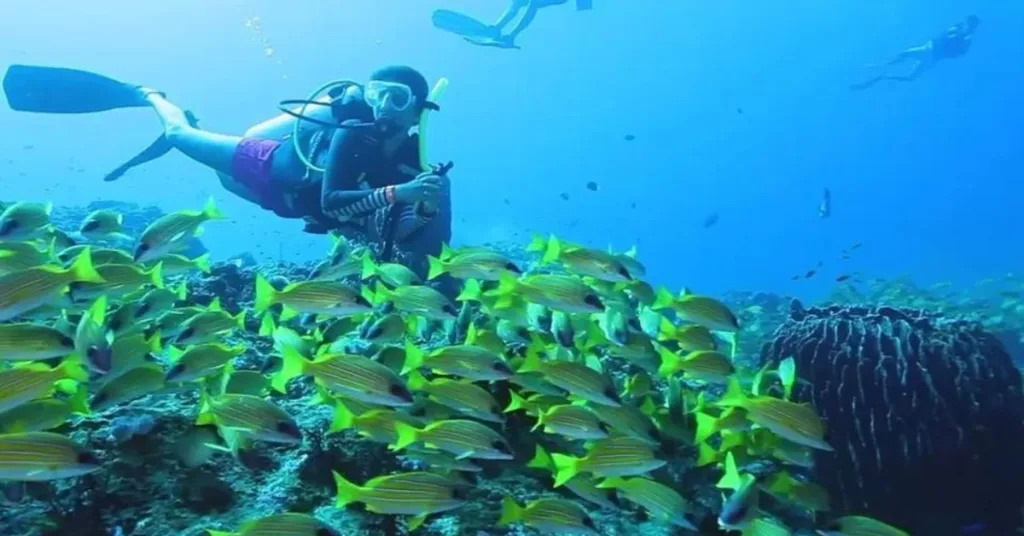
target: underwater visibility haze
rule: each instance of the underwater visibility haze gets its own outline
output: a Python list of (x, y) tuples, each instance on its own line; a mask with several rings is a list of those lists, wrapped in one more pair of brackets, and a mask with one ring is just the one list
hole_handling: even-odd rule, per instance
[(422, 0), (150, 2), (44, 0), (0, 8), (0, 66), (4, 70), (0, 144), (0, 536), (412, 534), (490, 536), (528, 534), (664, 535), (1001, 536), (1024, 533), (1024, 215), (1023, 99), (1024, 5), (1011, 2), (723, 2), (568, 0)]

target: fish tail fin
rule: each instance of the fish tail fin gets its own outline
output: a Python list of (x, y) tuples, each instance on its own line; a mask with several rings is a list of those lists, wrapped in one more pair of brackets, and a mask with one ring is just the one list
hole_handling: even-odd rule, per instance
[(406, 375), (413, 371), (423, 367), (425, 356), (424, 351), (408, 340), (406, 343), (405, 361), (400, 375)]
[(283, 362), (281, 369), (272, 376), (271, 384), (274, 389), (281, 393), (287, 393), (287, 383), (292, 379), (304, 375), (306, 366), (308, 361), (298, 350), (288, 345), (282, 345), (281, 350)]
[(532, 252), (542, 252), (546, 250), (547, 246), (547, 240), (543, 236), (538, 234), (534, 234), (531, 238), (531, 242), (527, 245), (526, 250)]
[(508, 413), (522, 409), (525, 407), (526, 401), (524, 398), (515, 391), (509, 390), (510, 397), (510, 401), (507, 407), (503, 411), (503, 413)]
[(192, 260), (194, 266), (202, 272), (205, 273), (210, 273), (211, 269), (210, 258), (210, 253), (205, 253)]
[(482, 287), (480, 281), (476, 279), (469, 279), (464, 282), (461, 292), (455, 300), (460, 302), (469, 301), (480, 301), (482, 296)]
[(726, 391), (723, 395), (715, 404), (721, 406), (729, 406), (744, 407), (748, 399), (746, 395), (743, 391), (742, 387), (738, 379), (734, 377), (729, 377)]
[(336, 433), (353, 427), (355, 415), (349, 410), (346, 405), (339, 400), (335, 402), (334, 414), (332, 422), (327, 433)]
[(264, 337), (272, 336), (277, 328), (274, 322), (273, 316), (268, 313), (262, 316), (262, 318), (258, 334), (259, 336)]
[(375, 275), (378, 267), (370, 255), (364, 255), (362, 259), (361, 267), (361, 279), (365, 280)]
[(359, 501), (362, 493), (362, 488), (354, 484), (335, 471), (332, 471), (337, 491), (335, 505), (338, 509), (350, 503)]
[(156, 263), (152, 268), (144, 273), (149, 276), (152, 283), (155, 287), (160, 288), (164, 288), (163, 271), (163, 261)]
[(698, 443), (698, 458), (696, 462), (696, 467), (701, 467), (712, 464), (718, 461), (719, 457), (719, 452), (714, 447), (704, 442)]
[(106, 282), (96, 270), (93, 263), (91, 255), (91, 249), (87, 246), (75, 258), (69, 267), (68, 272), (75, 281), (80, 282), (101, 283)]
[(204, 529), (208, 536), (241, 536), (242, 533), (231, 532), (225, 531), (221, 531), (209, 529)]
[(683, 359), (676, 353), (661, 345), (656, 345), (658, 353), (661, 359), (661, 364), (658, 370), (658, 375), (665, 378), (670, 378), (677, 370)]
[(89, 382), (89, 377), (88, 372), (79, 360), (64, 360), (57, 368), (61, 377), (70, 379), (82, 383)]
[(540, 428), (544, 425), (545, 415), (544, 411), (538, 411), (536, 418), (536, 422), (530, 431), (533, 432)]
[(442, 248), (438, 258), (441, 260), (447, 260), (454, 256), (455, 253), (449, 244), (445, 242), (446, 243), (442, 243)]
[(215, 419), (212, 413), (212, 407), (209, 393), (204, 389), (200, 389), (200, 410), (195, 423), (198, 426), (213, 424), (215, 424)]
[(696, 413), (696, 423), (697, 423), (694, 443), (702, 443), (719, 431), (719, 420), (703, 412)]
[(517, 503), (515, 500), (510, 497), (506, 497), (503, 499), (501, 513), (498, 522), (497, 521), (498, 526), (507, 526), (519, 522), (524, 518), (525, 512), (525, 508)]
[(556, 470), (556, 474), (554, 487), (560, 487), (573, 478), (579, 473), (579, 465), (580, 459), (573, 456), (556, 453), (551, 455), (552, 461)]
[(526, 467), (546, 470), (554, 469), (554, 465), (550, 455), (546, 451), (540, 444), (537, 444), (535, 448), (535, 456), (527, 463)]
[(717, 483), (716, 487), (720, 488), (736, 490), (743, 486), (745, 480), (740, 473), (732, 452), (726, 453), (725, 468), (725, 473)]
[(656, 292), (655, 302), (651, 305), (651, 309), (656, 310), (662, 310), (670, 308), (675, 301), (675, 297), (668, 289), (661, 287)]
[(371, 302), (374, 306), (378, 306), (391, 300), (393, 293), (383, 283), (378, 280), (372, 293), (372, 297)]
[(428, 271), (427, 280), (433, 280), (447, 271), (444, 263), (440, 258), (429, 255), (427, 257), (429, 267)]
[(623, 486), (626, 482), (624, 478), (619, 476), (613, 476), (606, 478), (596, 485), (597, 488), (602, 489), (619, 488)]
[(242, 330), (244, 330), (246, 326), (246, 310), (242, 309), (238, 314), (233, 317), (237, 327)]
[(225, 217), (216, 204), (214, 197), (210, 195), (204, 206), (202, 213), (203, 217), (209, 220), (225, 219)]
[(557, 261), (560, 257), (561, 245), (560, 241), (553, 235), (551, 235), (546, 244), (542, 258), (540, 262), (542, 264), (546, 264)]
[(91, 415), (91, 409), (88, 402), (88, 390), (78, 386), (75, 391), (67, 400), (69, 409), (73, 413), (84, 415)]
[(496, 289), (486, 292), (485, 294), (501, 297), (515, 292), (519, 286), (519, 282), (516, 277), (508, 273), (503, 273), (499, 279), (499, 283)]
[(395, 443), (390, 448), (390, 450), (395, 451), (401, 450), (417, 442), (419, 436), (420, 430), (409, 424), (399, 421), (395, 421), (395, 428), (397, 439)]
[(254, 313), (261, 314), (269, 309), (278, 300), (278, 292), (262, 274), (257, 274), (255, 281), (255, 292)]

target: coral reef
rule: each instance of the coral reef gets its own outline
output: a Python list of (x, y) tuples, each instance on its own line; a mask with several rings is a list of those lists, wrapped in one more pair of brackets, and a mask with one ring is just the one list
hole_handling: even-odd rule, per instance
[(792, 355), (800, 382), (794, 400), (812, 403), (827, 421), (828, 439), (836, 451), (817, 455), (817, 480), (830, 490), (834, 512), (873, 515), (907, 528), (912, 534), (942, 535), (946, 529), (978, 521), (1013, 528), (1024, 494), (1022, 479), (1006, 476), (1024, 474), (1024, 462), (1019, 455), (1019, 446), (1024, 443), (1024, 395), (1021, 391), (1021, 375), (998, 340), (974, 322), (908, 308), (853, 306), (804, 307), (794, 300), (789, 317), (762, 350), (762, 359), (778, 362)]

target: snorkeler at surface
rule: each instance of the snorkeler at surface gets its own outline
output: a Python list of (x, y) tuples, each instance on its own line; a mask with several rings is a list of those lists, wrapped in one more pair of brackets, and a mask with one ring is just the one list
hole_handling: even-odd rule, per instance
[[(461, 35), (464, 39), (474, 44), (502, 48), (520, 48), (515, 42), (519, 35), (528, 28), (541, 8), (566, 4), (570, 0), (512, 0), (512, 2), (494, 25), (487, 25), (464, 14), (448, 10), (436, 10), (432, 17), (434, 26), (440, 29)], [(575, 0), (576, 10), (585, 11), (592, 9), (592, 0)], [(518, 21), (507, 34), (502, 32), (518, 17)]]
[[(936, 37), (921, 45), (904, 50), (886, 62), (868, 66), (882, 68), (884, 72), (863, 82), (851, 85), (850, 90), (861, 90), (869, 88), (880, 81), (887, 80), (903, 82), (912, 82), (936, 64), (939, 60), (958, 58), (966, 54), (972, 45), (974, 35), (980, 23), (978, 16), (970, 15), (965, 21), (952, 25)], [(910, 62), (910, 69), (904, 74), (897, 75), (889, 74), (890, 68)]]
[(446, 173), (450, 166), (424, 171), (419, 135), (409, 133), (425, 116), (424, 111), (439, 109), (429, 96), (427, 82), (418, 71), (401, 65), (377, 70), (366, 84), (338, 83), (320, 103), (299, 111), (290, 111), (250, 128), (243, 136), (224, 135), (199, 129), (195, 118), (152, 89), (128, 85), (89, 72), (49, 67), (11, 66), (3, 82), (11, 109), (44, 113), (86, 113), (119, 108), (151, 106), (164, 125), (164, 136), (108, 177), (116, 177), (134, 165), (148, 161), (173, 148), (215, 171), (225, 189), (282, 217), (306, 220), (306, 232), (325, 233), (334, 230), (346, 235), (362, 233), (367, 240), (381, 244), (387, 261), (393, 248), (412, 255), (416, 271), (426, 273), (426, 255), (438, 255), (451, 236), (450, 190)]

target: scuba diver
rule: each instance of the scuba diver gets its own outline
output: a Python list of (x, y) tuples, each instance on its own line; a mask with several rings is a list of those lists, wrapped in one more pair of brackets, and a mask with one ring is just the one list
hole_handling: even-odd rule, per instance
[[(305, 232), (324, 234), (333, 231), (351, 237), (355, 235), (379, 246), (382, 262), (395, 262), (396, 253), (403, 252), (413, 270), (426, 276), (426, 255), (438, 255), (451, 237), (450, 188), (447, 173), (452, 164), (434, 167), (425, 162), (425, 123), (447, 81), (443, 79), (431, 93), (422, 74), (408, 66), (388, 66), (373, 73), (365, 85), (345, 81), (324, 85), (308, 99), (281, 101), (281, 115), (251, 127), (242, 137), (215, 133), (200, 129), (195, 117), (167, 100), (164, 94), (148, 88), (127, 84), (90, 72), (62, 68), (18, 65), (10, 66), (2, 84), (9, 104), (13, 110), (43, 113), (89, 113), (120, 108), (149, 107), (156, 111), (164, 127), (164, 135), (105, 179), (115, 180), (130, 168), (160, 156), (173, 148), (215, 171), (222, 185), (229, 191), (282, 217), (305, 220)], [(418, 125), (419, 132), (411, 135), (409, 130)], [(327, 89), (327, 96), (313, 100)]]
[[(515, 42), (519, 35), (530, 25), (541, 8), (566, 4), (570, 0), (512, 0), (512, 2), (494, 25), (488, 25), (464, 14), (449, 10), (436, 10), (432, 15), (432, 21), (435, 27), (461, 36), (468, 42), (479, 45), (501, 48), (520, 48)], [(575, 0), (576, 11), (587, 11), (592, 9), (592, 0)], [(518, 16), (518, 21), (508, 34), (503, 32)]]
[[(850, 90), (864, 90), (883, 80), (889, 80), (903, 82), (912, 82), (936, 64), (939, 60), (958, 58), (966, 54), (972, 45), (974, 35), (980, 23), (980, 19), (974, 15), (969, 15), (964, 22), (957, 23), (949, 27), (939, 35), (920, 46), (912, 47), (901, 52), (887, 62), (867, 66), (872, 68), (879, 67), (883, 69), (882, 73), (862, 82), (850, 86)], [(888, 74), (889, 68), (907, 62), (911, 62), (910, 70), (906, 74), (896, 75)]]

